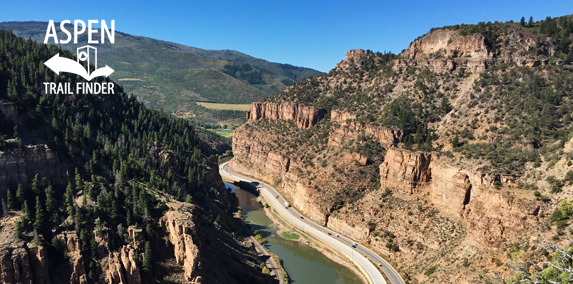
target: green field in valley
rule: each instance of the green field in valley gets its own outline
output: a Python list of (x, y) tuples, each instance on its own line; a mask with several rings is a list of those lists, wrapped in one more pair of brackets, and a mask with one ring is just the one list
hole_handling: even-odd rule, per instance
[(233, 130), (228, 129), (226, 130), (215, 130), (214, 132), (219, 135), (222, 136), (227, 137), (231, 135), (232, 135), (233, 131)]
[(233, 104), (217, 103), (197, 102), (197, 104), (209, 109), (228, 110), (249, 111), (250, 107), (250, 104)]

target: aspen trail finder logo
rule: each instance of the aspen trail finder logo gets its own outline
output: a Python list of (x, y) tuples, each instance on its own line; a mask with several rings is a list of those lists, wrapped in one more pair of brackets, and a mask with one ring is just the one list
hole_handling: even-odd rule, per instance
[[(108, 66), (98, 69), (97, 66), (97, 48), (87, 45), (77, 49), (77, 61), (62, 57), (57, 54), (47, 61), (45, 65), (57, 74), (61, 72), (66, 72), (76, 74), (89, 81), (96, 77), (103, 76), (107, 77), (115, 71)], [(88, 63), (85, 69), (82, 65), (80, 61)], [(94, 56), (93, 63), (90, 55), (93, 51)], [(94, 64), (95, 68), (94, 70), (89, 70), (92, 68), (91, 64)]]
[[(93, 78), (103, 76), (107, 77), (115, 71), (108, 66), (103, 67), (98, 69), (97, 60), (97, 48), (88, 45), (77, 48), (77, 61), (64, 57), (60, 57), (59, 52), (43, 64), (58, 75), (62, 72), (72, 73), (80, 76), (90, 82)], [(88, 20), (88, 25), (87, 32), (89, 44), (99, 44), (98, 40), (94, 39), (94, 35), (101, 31), (101, 44), (105, 43), (105, 36), (106, 34), (110, 43), (114, 45), (115, 39), (115, 20), (111, 20), (111, 32), (104, 19), (101, 22), (101, 26), (100, 30), (92, 28), (92, 24), (98, 24), (98, 20)], [(96, 94), (114, 94), (114, 84), (105, 82), (101, 83), (77, 82), (75, 87), (76, 92)], [(55, 44), (68, 44), (73, 37), (64, 25), (72, 23), (68, 20), (60, 22), (60, 29), (68, 37), (64, 40), (58, 40), (58, 37), (53, 20), (50, 20), (47, 30), (44, 42), (46, 45), (52, 38)], [(62, 83), (44, 82), (45, 92), (53, 94), (73, 94), (71, 83)], [(74, 44), (78, 43), (78, 36), (86, 31), (86, 26), (84, 21), (75, 19), (73, 33)], [(85, 69), (83, 64), (85, 62)]]

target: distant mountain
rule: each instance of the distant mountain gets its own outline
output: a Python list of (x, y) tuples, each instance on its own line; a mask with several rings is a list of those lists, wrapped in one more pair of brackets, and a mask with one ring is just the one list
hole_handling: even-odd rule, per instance
[[(315, 70), (283, 64), (273, 63), (230, 50), (206, 50), (140, 36), (134, 36), (116, 31), (115, 44), (91, 44), (98, 47), (98, 66), (108, 65), (116, 71), (109, 77), (120, 82), (126, 91), (135, 93), (141, 101), (153, 108), (161, 108), (169, 112), (186, 113), (191, 116), (199, 116), (206, 112), (205, 108), (195, 105), (196, 100), (223, 103), (249, 103), (278, 93), (302, 78), (322, 74)], [(4, 22), (0, 24), (0, 29), (12, 31), (15, 35), (43, 43), (47, 27), (47, 22)], [(78, 44), (66, 44), (60, 46), (75, 53), (77, 47), (87, 44), (87, 33), (79, 37)], [(59, 30), (59, 24), (55, 24), (59, 35), (65, 39), (65, 34)], [(212, 114), (208, 117), (218, 117), (217, 111), (209, 110)], [(69, 30), (74, 29), (71, 24)]]
[(206, 57), (231, 61), (239, 63), (245, 63), (276, 74), (285, 76), (295, 81), (308, 77), (319, 75), (321, 72), (311, 69), (303, 67), (299, 67), (288, 64), (284, 64), (269, 62), (265, 60), (255, 58), (237, 51), (231, 50), (206, 50), (193, 47), (183, 46), (182, 51)]

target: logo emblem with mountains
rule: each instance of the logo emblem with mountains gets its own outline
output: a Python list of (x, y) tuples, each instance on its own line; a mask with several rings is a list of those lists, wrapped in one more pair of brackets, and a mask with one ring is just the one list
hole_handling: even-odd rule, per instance
[[(97, 69), (97, 48), (87, 45), (77, 49), (77, 61), (67, 58), (59, 56), (59, 53), (55, 55), (43, 64), (59, 75), (60, 72), (66, 72), (78, 75), (89, 81), (96, 77), (103, 76), (107, 77), (115, 71), (108, 66)], [(82, 62), (87, 63), (85, 69), (82, 65)], [(92, 71), (92, 63), (95, 67)]]

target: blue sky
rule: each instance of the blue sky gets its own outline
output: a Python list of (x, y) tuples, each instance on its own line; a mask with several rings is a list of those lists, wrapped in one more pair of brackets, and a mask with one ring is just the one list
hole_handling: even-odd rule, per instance
[(519, 21), (522, 16), (533, 16), (535, 20), (573, 13), (573, 0), (555, 1), (530, 0), (512, 1), (462, 1), (339, 1), (301, 1), (297, 0), (279, 1), (222, 0), (218, 1), (153, 1), (149, 0), (131, 1), (59, 1), (55, 4), (50, 1), (16, 1), (2, 0), (0, 11), (0, 21), (58, 21), (79, 19), (83, 20), (94, 19), (116, 20), (116, 30), (135, 35), (145, 36), (206, 49), (232, 49), (266, 60), (313, 68), (322, 71), (328, 71), (341, 61), (348, 50), (357, 48), (398, 53), (417, 37), (427, 32), (433, 27), (464, 23), (476, 23), (480, 21)]

